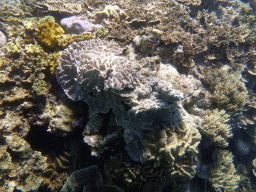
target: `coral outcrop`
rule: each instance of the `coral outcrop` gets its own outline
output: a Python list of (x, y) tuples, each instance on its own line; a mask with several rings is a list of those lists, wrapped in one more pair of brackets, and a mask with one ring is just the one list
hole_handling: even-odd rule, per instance
[[(117, 124), (125, 127), (124, 138), (127, 145), (126, 149), (131, 157), (136, 161), (144, 162), (146, 157), (141, 148), (141, 142), (144, 137), (145, 132), (153, 131), (160, 123), (168, 122), (166, 126), (173, 126), (181, 122), (182, 116), (186, 117), (186, 112), (182, 110), (182, 106), (177, 106), (177, 101), (181, 100), (192, 92), (199, 89), (200, 83), (191, 77), (187, 78), (179, 74), (174, 68), (169, 65), (160, 64), (157, 58), (149, 58), (138, 61), (121, 56), (123, 49), (115, 43), (102, 40), (91, 40), (83, 42), (71, 44), (68, 48), (61, 53), (59, 57), (59, 64), (56, 72), (57, 80), (64, 90), (68, 97), (74, 100), (79, 100), (83, 99), (90, 106), (90, 118), (97, 113), (106, 113), (112, 108)], [(135, 74), (136, 68), (141, 77), (137, 80)], [(132, 108), (126, 112), (124, 103)]]

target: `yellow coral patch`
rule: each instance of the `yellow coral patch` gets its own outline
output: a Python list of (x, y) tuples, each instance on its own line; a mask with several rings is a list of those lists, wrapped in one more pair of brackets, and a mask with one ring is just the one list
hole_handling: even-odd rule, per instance
[(64, 31), (54, 20), (49, 20), (51, 21), (45, 21), (40, 24), (37, 30), (37, 38), (39, 42), (46, 46), (50, 48), (53, 48), (57, 46), (58, 44), (58, 39), (62, 38), (62, 36), (65, 32)]

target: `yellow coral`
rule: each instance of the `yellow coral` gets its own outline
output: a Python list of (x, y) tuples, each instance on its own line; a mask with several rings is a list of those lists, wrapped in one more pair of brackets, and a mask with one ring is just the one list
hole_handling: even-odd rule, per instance
[(58, 57), (60, 52), (55, 52), (51, 55), (53, 56), (53, 61), (51, 61), (50, 66), (50, 71), (52, 75), (55, 74), (55, 70), (58, 65)]
[(94, 38), (94, 35), (93, 34), (89, 32), (84, 32), (86, 33), (83, 33), (79, 35), (74, 35), (66, 34), (68, 35), (63, 35), (61, 39), (58, 40), (58, 46), (65, 47), (66, 47), (70, 44), (74, 42), (77, 42), (85, 40), (92, 39)]
[(53, 20), (52, 20), (47, 21), (47, 19), (39, 25), (37, 31), (37, 38), (39, 42), (46, 46), (50, 48), (53, 48), (57, 46), (58, 44), (58, 39), (62, 38), (62, 35), (65, 33), (63, 29)]

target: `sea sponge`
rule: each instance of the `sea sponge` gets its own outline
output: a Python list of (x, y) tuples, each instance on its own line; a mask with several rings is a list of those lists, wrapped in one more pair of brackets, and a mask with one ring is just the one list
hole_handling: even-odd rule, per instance
[(65, 32), (55, 21), (48, 18), (45, 18), (39, 26), (38, 25), (37, 32), (37, 38), (39, 42), (47, 47), (52, 48), (56, 47), (58, 44), (58, 40), (62, 38), (62, 36)]
[(220, 147), (227, 147), (228, 145), (228, 139), (232, 138), (233, 135), (231, 131), (231, 127), (228, 123), (228, 122), (230, 119), (228, 114), (226, 114), (225, 110), (220, 110), (216, 109), (212, 111), (210, 110), (206, 110), (204, 115), (203, 118), (202, 126), (201, 130), (202, 134), (206, 136), (207, 141), (209, 140), (217, 146)]
[(239, 186), (240, 177), (237, 173), (237, 171), (234, 164), (233, 163), (233, 157), (232, 153), (227, 150), (216, 149), (213, 154), (214, 165), (210, 171), (210, 175), (209, 179), (216, 192), (219, 191), (232, 191), (238, 188)]
[(80, 100), (85, 98), (89, 93), (97, 97), (99, 96), (101, 92), (111, 90), (117, 91), (121, 91), (125, 89), (131, 89), (135, 87), (135, 74), (131, 64), (125, 57), (121, 56), (123, 49), (116, 43), (103, 40), (95, 39), (71, 44), (70, 46), (61, 53), (60, 53), (58, 66), (56, 70), (56, 75), (58, 82), (62, 87), (70, 99), (75, 100)]

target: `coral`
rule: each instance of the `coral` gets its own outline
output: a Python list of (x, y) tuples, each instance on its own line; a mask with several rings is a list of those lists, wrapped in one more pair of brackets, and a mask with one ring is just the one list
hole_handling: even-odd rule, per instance
[(60, 54), (59, 59), (59, 63), (56, 72), (58, 82), (62, 87), (67, 95), (73, 100), (80, 100), (86, 98), (89, 93), (95, 96), (99, 96), (102, 91), (107, 91), (110, 89), (116, 91), (121, 91), (127, 88), (134, 88), (135, 84), (135, 74), (129, 61), (124, 57), (117, 55), (121, 54), (123, 49), (115, 42), (110, 42), (97, 39), (97, 40), (82, 41), (82, 42), (72, 44)]
[[(212, 111), (210, 110), (206, 110), (204, 115), (203, 118), (202, 126), (201, 131), (203, 135), (205, 135), (207, 142), (205, 142), (209, 145), (211, 143), (212, 143), (217, 146), (220, 147), (227, 147), (228, 145), (228, 139), (232, 138), (233, 135), (231, 131), (231, 127), (228, 123), (228, 122), (230, 119), (228, 114), (226, 114), (225, 110), (220, 110), (216, 109)], [(211, 142), (209, 143), (207, 143), (209, 141)]]
[(182, 4), (193, 6), (199, 6), (201, 4), (201, 0), (177, 0), (177, 2), (184, 3)]
[(52, 48), (56, 47), (58, 44), (58, 40), (61, 39), (63, 34), (65, 33), (63, 29), (50, 17), (46, 17), (37, 28), (37, 38), (39, 42), (43, 45), (47, 47)]
[(216, 107), (220, 109), (225, 109), (227, 112), (232, 113), (241, 112), (244, 108), (245, 105), (248, 101), (248, 92), (246, 88), (244, 83), (239, 79), (241, 79), (241, 75), (237, 74), (229, 70), (231, 69), (227, 66), (223, 66), (222, 68), (218, 69), (210, 69), (206, 68), (204, 75), (204, 80), (209, 86), (209, 90), (212, 91), (212, 95), (213, 93), (212, 99), (214, 107)]
[(86, 192), (90, 192), (94, 191), (99, 192), (97, 191), (106, 192), (123, 192), (116, 186), (112, 185), (107, 185), (102, 181), (102, 177), (99, 171), (98, 172), (98, 168), (96, 165), (92, 165), (92, 166), (73, 172), (67, 180), (61, 191), (62, 192), (68, 191), (73, 192), (77, 191), (83, 188), (83, 191)]
[(78, 35), (74, 35), (66, 34), (68, 35), (63, 35), (61, 39), (58, 40), (58, 45), (62, 47), (66, 47), (70, 44), (74, 42), (78, 42), (90, 39), (93, 39), (94, 37), (94, 35), (90, 32), (86, 32)]
[(123, 189), (133, 189), (131, 188), (136, 187), (143, 191), (161, 191), (165, 185), (170, 184), (176, 188), (184, 186), (186, 182), (188, 182), (195, 176), (198, 151), (197, 148), (201, 137), (197, 129), (188, 123), (183, 122), (178, 125), (169, 128), (163, 124), (159, 126), (154, 130), (145, 134), (142, 143), (143, 152), (146, 159), (143, 164), (133, 162), (125, 153), (121, 152), (113, 156), (108, 159), (104, 159), (104, 167), (107, 177), (111, 178), (113, 183), (124, 183)]
[(24, 140), (17, 136), (7, 136), (5, 138), (6, 142), (4, 148), (6, 149), (1, 149), (1, 179), (4, 180), (4, 185), (1, 181), (0, 188), (5, 191), (8, 188), (12, 188), (17, 190), (26, 191), (37, 190), (42, 182), (42, 175), (47, 166), (46, 162), (47, 158), (42, 156), (41, 152), (33, 151), (28, 143)]
[(33, 8), (41, 13), (48, 14), (55, 12), (55, 13), (67, 15), (82, 14), (86, 14), (88, 10), (86, 3), (79, 1), (67, 0), (61, 1), (64, 2), (60, 4), (58, 1), (46, 0), (42, 1), (30, 1), (26, 2), (31, 5)]
[(76, 121), (81, 120), (85, 114), (84, 110), (80, 107), (80, 103), (75, 104), (65, 99), (58, 103), (56, 96), (55, 97), (52, 93), (48, 93), (46, 97), (46, 104), (44, 108), (42, 109), (42, 113), (40, 116), (40, 121), (41, 121), (48, 127), (47, 131), (58, 134), (63, 135), (63, 136), (70, 133), (76, 129), (76, 128), (80, 127), (75, 125)]
[(78, 17), (72, 16), (73, 17), (63, 18), (60, 22), (60, 24), (67, 33), (73, 34), (77, 34), (82, 33), (88, 31), (92, 29), (92, 24), (87, 20), (83, 20)]
[(146, 157), (146, 161), (154, 161), (154, 169), (160, 165), (166, 169), (167, 175), (172, 179), (180, 179), (184, 181), (192, 179), (195, 175), (195, 170), (196, 166), (194, 165), (197, 158), (198, 151), (197, 148), (201, 138), (201, 136), (196, 128), (187, 123), (183, 122), (181, 124), (171, 127), (160, 126), (156, 130), (151, 133), (147, 133), (142, 141), (142, 146)]
[[(91, 155), (99, 158), (103, 152), (109, 149), (114, 148), (120, 143), (119, 141), (122, 136), (123, 132), (123, 128), (119, 126), (117, 126), (113, 115), (112, 114), (109, 118), (109, 114), (106, 115), (102, 114), (96, 114), (90, 118), (88, 123), (86, 125), (83, 134), (83, 141), (89, 145), (91, 149)], [(105, 131), (106, 127), (107, 125), (107, 131), (106, 129)], [(106, 118), (108, 119), (106, 122)]]
[(210, 172), (210, 177), (209, 179), (212, 184), (213, 188), (214, 186), (215, 191), (223, 191), (221, 190), (227, 191), (231, 191), (237, 189), (239, 186), (240, 176), (235, 172), (237, 172), (235, 167), (233, 163), (233, 157), (232, 153), (227, 150), (216, 149), (213, 154), (214, 165), (213, 166)]
[(123, 17), (125, 16), (125, 12), (122, 10), (116, 5), (112, 6), (114, 5), (107, 5), (104, 9), (104, 10), (100, 12), (96, 12), (94, 16), (94, 19), (96, 19), (92, 22), (97, 23), (102, 23), (103, 19), (114, 18), (118, 19), (117, 18)]

